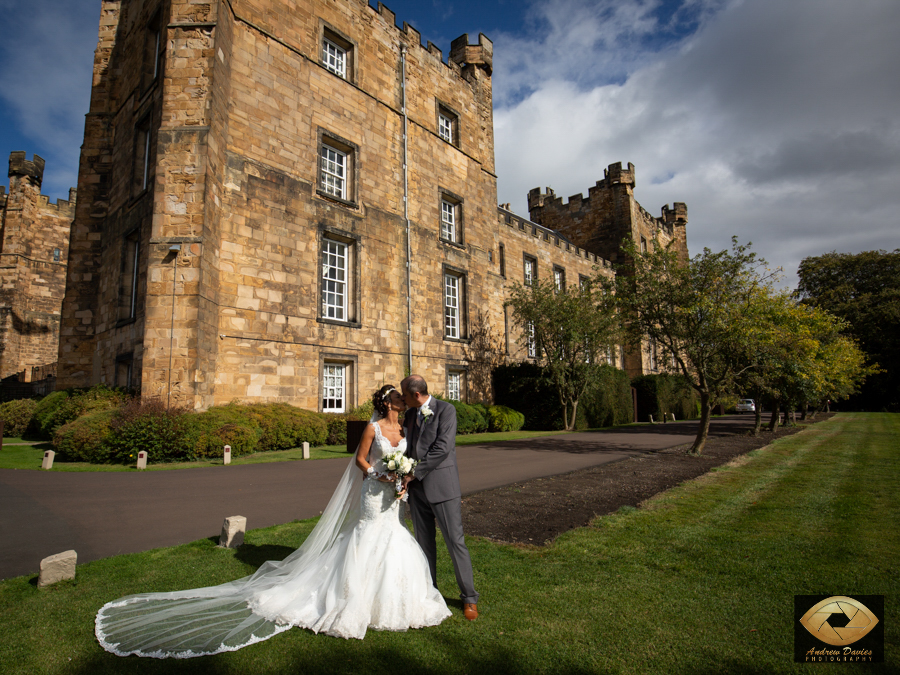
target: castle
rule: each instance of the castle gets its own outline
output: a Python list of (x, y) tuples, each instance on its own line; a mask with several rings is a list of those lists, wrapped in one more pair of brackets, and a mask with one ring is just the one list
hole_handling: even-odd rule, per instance
[[(482, 397), (470, 380), (468, 347), (476, 323), (491, 326), (512, 358), (529, 358), (504, 307), (507, 285), (543, 277), (566, 287), (599, 271), (610, 276), (621, 236), (674, 241), (686, 251), (684, 204), (653, 219), (633, 200), (634, 168), (611, 165), (603, 182), (564, 206), (550, 191), (529, 193), (530, 220), (497, 206), (491, 81), (493, 44), (482, 34), (473, 45), (465, 35), (453, 41), (448, 58), (381, 4), (375, 10), (364, 0), (210, 0), (103, 0), (90, 109), (86, 120), (60, 330), (58, 386), (120, 385), (196, 409), (233, 401), (283, 401), (314, 410), (341, 412), (361, 403), (374, 387), (418, 371), (440, 392), (461, 399)], [(644, 349), (621, 349), (614, 360), (634, 375), (651, 367)]]
[(55, 375), (58, 347), (60, 315), (65, 285), (69, 232), (74, 213), (76, 190), (70, 188), (69, 199), (50, 204), (47, 196), (40, 194), (45, 161), (37, 155), (29, 162), (25, 152), (12, 152), (9, 159), (9, 193), (0, 185), (0, 379), (4, 380), (2, 395), (9, 396), (19, 392), (26, 396), (32, 393), (31, 387), (18, 388), (17, 383), (39, 381)]

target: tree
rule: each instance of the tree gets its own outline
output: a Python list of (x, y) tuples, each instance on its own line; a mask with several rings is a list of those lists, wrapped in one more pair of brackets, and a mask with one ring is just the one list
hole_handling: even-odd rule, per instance
[(857, 254), (828, 253), (821, 256), (806, 258), (800, 263), (797, 295), (806, 304), (824, 309), (847, 323), (841, 333), (854, 339), (869, 357), (871, 366), (877, 363), (881, 371), (869, 378), (858, 396), (853, 397), (851, 403), (854, 407), (871, 410), (900, 411), (900, 310), (900, 249), (891, 252), (881, 251), (868, 251)]
[(600, 362), (620, 338), (620, 327), (611, 298), (601, 288), (590, 283), (566, 290), (557, 290), (553, 283), (535, 280), (529, 285), (515, 284), (506, 305), (512, 308), (513, 322), (520, 330), (519, 344), (533, 350), (537, 361), (545, 366), (563, 409), (564, 424), (567, 430), (574, 429), (579, 399), (598, 376), (598, 369), (592, 365)]
[(479, 309), (475, 314), (471, 324), (470, 338), (465, 350), (465, 354), (468, 365), (467, 375), (471, 389), (477, 401), (486, 402), (493, 400), (492, 389), (492, 374), (495, 368), (501, 365), (506, 360), (501, 339), (494, 331), (488, 320), (487, 316)]
[(762, 337), (757, 317), (766, 304), (760, 300), (771, 287), (773, 275), (766, 267), (766, 263), (733, 237), (731, 251), (714, 252), (707, 248), (688, 260), (680, 260), (673, 249), (662, 247), (657, 240), (649, 251), (640, 252), (631, 240), (623, 243), (623, 249), (632, 262), (619, 270), (614, 282), (607, 282), (615, 291), (616, 302), (633, 343), (639, 343), (645, 338), (655, 340), (700, 396), (701, 418), (697, 435), (689, 452), (700, 455), (708, 436), (711, 408), (722, 396), (734, 392), (737, 378), (753, 366), (746, 359)]

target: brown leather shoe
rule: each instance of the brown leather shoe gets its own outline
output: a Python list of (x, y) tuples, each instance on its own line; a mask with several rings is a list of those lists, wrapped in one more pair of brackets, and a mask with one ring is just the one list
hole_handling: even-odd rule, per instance
[(477, 605), (474, 603), (464, 603), (464, 615), (467, 620), (472, 621), (478, 618), (478, 614)]

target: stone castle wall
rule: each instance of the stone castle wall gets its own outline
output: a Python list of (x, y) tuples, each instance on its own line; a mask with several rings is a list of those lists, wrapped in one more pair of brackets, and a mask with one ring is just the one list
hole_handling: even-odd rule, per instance
[(60, 312), (64, 290), (69, 233), (75, 205), (75, 190), (70, 190), (70, 198), (51, 204), (47, 196), (40, 193), (45, 160), (36, 155), (28, 161), (25, 152), (12, 152), (9, 161), (9, 192), (0, 186), (0, 380), (17, 374), (23, 381), (31, 381), (33, 375), (57, 362)]

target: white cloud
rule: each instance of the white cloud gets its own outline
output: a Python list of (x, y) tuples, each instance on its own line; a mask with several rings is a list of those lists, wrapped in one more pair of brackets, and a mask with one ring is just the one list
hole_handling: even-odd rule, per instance
[[(495, 85), (501, 92), (495, 114), (497, 161), (501, 202), (512, 202), (514, 209), (526, 215), (525, 195), (530, 188), (551, 185), (561, 197), (588, 190), (611, 162), (631, 161), (637, 166), (637, 197), (646, 209), (657, 214), (662, 204), (685, 200), (689, 208), (688, 240), (692, 250), (726, 247), (732, 234), (754, 242), (754, 248), (788, 273), (790, 284), (800, 259), (834, 249), (849, 251), (900, 247), (896, 213), (900, 208), (900, 127), (896, 113), (900, 99), (895, 72), (900, 60), (900, 4), (890, 0), (792, 0), (760, 0), (702, 9), (697, 31), (676, 41), (622, 56), (620, 46), (657, 28), (645, 2), (623, 3), (628, 9), (606, 26), (587, 20), (593, 2), (569, 0), (536, 10), (547, 18), (557, 6), (567, 10), (544, 22), (544, 39), (530, 41), (525, 57), (523, 43), (506, 35), (497, 40)], [(502, 64), (508, 58), (534, 65), (537, 76), (523, 86), (518, 67)], [(567, 26), (574, 29), (582, 60), (565, 56)], [(586, 67), (609, 68), (613, 77), (595, 74), (593, 82), (585, 84)], [(528, 90), (523, 99), (512, 94)]]

